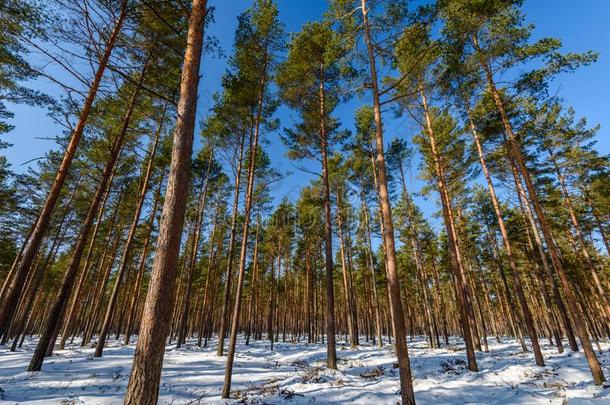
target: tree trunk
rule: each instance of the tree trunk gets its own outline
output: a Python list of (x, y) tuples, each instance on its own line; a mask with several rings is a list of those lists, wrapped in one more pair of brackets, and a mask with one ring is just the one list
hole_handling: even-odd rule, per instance
[(260, 217), (259, 215), (257, 222), (255, 238), (255, 242), (253, 256), (252, 274), (251, 278), (250, 289), (247, 318), (246, 345), (249, 344), (253, 321), (254, 308), (256, 299), (256, 294), (258, 263), (259, 236), (260, 226)]
[(156, 251), (149, 288), (145, 302), (141, 325), (131, 373), (124, 404), (148, 404), (153, 405), (157, 403), (161, 369), (171, 314), (170, 304), (173, 299), (176, 270), (186, 205), (197, 102), (197, 95), (203, 40), (203, 34), (206, 11), (206, 0), (193, 0), (188, 29), (187, 42), (180, 87), (180, 97), (177, 109), (177, 120), (175, 128), (171, 162)]
[(332, 247), (332, 225), (330, 193), (328, 174), (326, 140), (324, 137), (324, 146), (322, 151), (323, 171), (324, 214), (325, 218), (325, 232), (324, 236), (325, 244), (325, 259), (326, 281), (326, 321), (327, 355), (327, 367), (331, 369), (337, 369), (335, 334), (335, 314), (333, 266)]
[[(378, 296), (373, 255), (372, 239), (371, 234), (369, 216), (369, 210), (363, 195), (362, 198), (364, 213), (364, 223), (366, 235), (368, 243), (366, 248), (368, 265), (370, 271), (372, 291), (373, 291), (373, 307), (375, 314), (375, 321), (376, 333), (378, 342), (377, 343), (380, 348), (383, 346), (382, 335), (382, 330), (379, 298)], [(372, 170), (375, 170), (374, 166)]]
[(55, 260), (58, 249), (63, 241), (68, 228), (65, 224), (70, 222), (74, 214), (72, 203), (81, 183), (82, 175), (77, 181), (72, 192), (69, 197), (64, 208), (62, 217), (53, 236), (50, 249), (41, 265), (42, 251), (40, 254), (28, 276), (24, 292), (18, 303), (17, 310), (7, 332), (2, 337), (0, 344), (6, 344), (7, 340), (14, 336), (14, 328), (18, 328), (18, 336), (29, 312), (34, 299), (33, 297), (36, 293), (46, 273), (48, 268)]
[[(542, 291), (544, 303), (546, 307), (549, 320), (551, 324), (557, 347), (559, 353), (563, 353), (564, 349), (560, 327), (554, 312), (551, 297), (546, 283), (544, 270), (541, 267), (534, 254), (534, 244), (532, 240), (529, 225), (528, 217), (523, 206), (522, 200), (520, 196), (519, 200), (523, 218), (528, 244), (528, 255), (536, 270), (536, 275)], [(557, 286), (543, 250), (539, 243), (539, 237), (537, 233), (537, 229), (532, 229), (536, 234), (536, 242), (539, 248), (539, 252), (542, 256), (543, 267), (548, 270), (546, 274), (551, 277), (551, 284)], [(568, 334), (568, 339), (574, 339), (569, 320), (566, 315), (567, 325), (570, 329), (565, 333)], [(565, 308), (561, 297), (559, 296), (561, 303), (561, 308), (565, 313)], [(560, 308), (559, 303), (556, 307)], [(532, 224), (535, 228), (535, 223)]]
[(406, 205), (407, 217), (407, 225), (410, 236), (411, 245), (415, 260), (419, 280), (425, 304), (425, 308), (428, 325), (427, 329), (430, 336), (431, 347), (440, 346), (437, 335), (437, 343), (435, 344), (433, 339), (434, 331), (433, 329), (434, 319), (429, 307), (430, 299), (428, 295), (427, 284), (423, 259), (423, 255), (418, 233), (415, 225), (411, 198), (408, 191), (402, 162), (399, 162), (399, 168), (400, 176)]
[(580, 247), (581, 252), (588, 266), (596, 289), (604, 308), (606, 321), (610, 320), (610, 304), (606, 293), (601, 284), (599, 276), (592, 259), (587, 248), (587, 245), (584, 239), (581, 228), (572, 203), (572, 200), (567, 188), (564, 177), (558, 164), (554, 153), (549, 148), (548, 152), (560, 185), (561, 192), (573, 226), (573, 230)]
[(58, 226), (48, 253), (43, 262), (37, 261), (32, 271), (32, 278), (28, 283), (27, 293), (23, 297), (20, 303), (20, 310), (21, 316), (16, 320), (12, 322), (9, 332), (3, 338), (2, 344), (6, 344), (6, 340), (10, 337), (15, 337), (10, 350), (12, 353), (16, 350), (18, 341), (21, 335), (25, 331), (26, 324), (31, 315), (36, 296), (40, 293), (39, 288), (46, 276), (50, 267), (54, 262), (56, 256), (68, 230), (69, 226), (64, 224), (69, 224), (74, 214), (74, 210), (70, 210), (73, 198), (78, 188), (78, 184), (74, 189), (72, 194), (68, 202), (63, 216)]
[(244, 221), (242, 233), (239, 268), (234, 307), (232, 317), (231, 332), (225, 369), (224, 383), (221, 398), (229, 398), (231, 382), (233, 362), (235, 354), (236, 343), (239, 325), (239, 319), (241, 304), (241, 297), (245, 275), (247, 252), (247, 246), (251, 213), (256, 165), (260, 119), (262, 112), (262, 91), (259, 103), (259, 111), (253, 139), (251, 141), (250, 147), (248, 177), (248, 181), (245, 199)]
[[(215, 277), (215, 270), (213, 266), (216, 249), (215, 237), (218, 230), (218, 223), (220, 215), (220, 211), (217, 207), (214, 217), (211, 235), (209, 239), (209, 246), (208, 261), (205, 285), (204, 287), (202, 303), (202, 312), (201, 312), (197, 345), (201, 347), (206, 325), (207, 325), (211, 310), (208, 309), (210, 298), (210, 286), (214, 285)], [(220, 239), (222, 242), (222, 236)]]
[(345, 239), (343, 233), (343, 224), (341, 211), (342, 203), (341, 194), (339, 190), (336, 190), (337, 204), (337, 226), (340, 243), (340, 250), (344, 293), (346, 305), (348, 330), (350, 337), (350, 346), (354, 349), (358, 344), (358, 338), (356, 328), (356, 311), (351, 284), (346, 256)]
[(185, 301), (180, 318), (180, 322), (178, 328), (178, 338), (176, 347), (179, 348), (184, 343), (186, 338), (188, 315), (190, 307), (190, 301), (192, 286), (192, 281), (194, 269), (197, 261), (201, 231), (202, 226), (206, 200), (212, 165), (213, 153), (213, 149), (212, 149), (209, 156), (207, 173), (203, 184), (198, 204), (197, 215), (195, 227), (195, 233), (191, 249), (191, 255), (187, 271), (187, 275)]
[(114, 171), (108, 183), (98, 214), (95, 227), (90, 238), (90, 242), (83, 267), (75, 290), (72, 294), (72, 301), (65, 319), (65, 323), (59, 346), (60, 350), (64, 349), (67, 338), (73, 328), (77, 312), (77, 308), (80, 302), (80, 295), (88, 274), (93, 254), (94, 246), (104, 214), (107, 201), (110, 194), (110, 190), (114, 179)]
[(314, 302), (315, 282), (315, 278), (311, 264), (310, 256), (309, 252), (306, 252), (305, 261), (307, 300), (306, 313), (306, 318), (308, 337), (308, 343), (313, 343), (315, 339), (314, 335), (315, 323), (315, 309)]
[(224, 341), (226, 333), (226, 326), (227, 316), (229, 309), (229, 300), (232, 286), (233, 268), (234, 253), (237, 233), (237, 220), (240, 190), (241, 175), (243, 163), (243, 159), (245, 138), (245, 129), (242, 133), (239, 148), (239, 155), (235, 177), (234, 186), (234, 200), (233, 202), (229, 248), (227, 255), (227, 262), (226, 279), (223, 296), (220, 324), (218, 339), (217, 356), (222, 356), (224, 353)]
[(518, 194), (520, 207), (531, 228), (536, 243), (539, 256), (542, 262), (545, 273), (551, 284), (554, 299), (561, 318), (564, 329), (570, 345), (571, 351), (578, 352), (578, 346), (564, 302), (556, 279), (553, 270), (548, 262), (547, 258), (535, 219), (531, 208), (522, 185), (518, 170), (511, 164), (511, 169)]
[(0, 291), (0, 304), (4, 303), (5, 294), (8, 290), (8, 286), (10, 285), (12, 281), (23, 253), (28, 241), (31, 236), (37, 221), (38, 216), (34, 224), (30, 228), (27, 235), (22, 244), (18, 253), (15, 257), (12, 264), (10, 269), (6, 277), (3, 282), (2, 287)]
[(141, 287), (144, 276), (146, 260), (148, 255), (148, 249), (152, 236), (152, 232), (157, 212), (161, 194), (162, 187), (166, 172), (164, 167), (161, 176), (150, 213), (150, 217), (148, 221), (146, 235), (139, 261), (136, 279), (133, 290), (131, 294), (131, 299), (129, 307), (130, 311), (125, 330), (124, 345), (129, 345), (133, 327), (138, 311), (141, 292)]
[[(276, 303), (276, 281), (274, 263), (274, 258), (271, 258), (271, 270), (270, 275), (271, 279), (270, 288), (270, 293), (268, 314), (267, 323), (267, 332), (268, 338), (270, 342), (270, 348), (273, 352), (274, 334), (273, 322)], [(278, 255), (282, 254), (281, 253), (281, 247), (278, 242)], [(281, 263), (278, 259), (278, 273), (279, 275)]]
[(404, 321), (399, 282), (396, 255), (394, 241), (394, 231), (387, 183), (381, 111), (375, 59), (368, 18), (367, 0), (361, 0), (361, 10), (363, 18), (364, 36), (368, 54), (371, 77), (374, 106), (374, 116), (376, 128), (375, 138), (377, 149), (377, 168), (379, 184), (379, 196), (384, 226), (383, 242), (385, 247), (387, 258), (387, 267), (390, 304), (394, 314), (393, 323), (396, 341), (395, 345), (399, 368), (401, 387), (401, 393), (403, 404), (414, 404), (415, 402), (406, 338), (406, 331)]
[[(116, 228), (115, 226), (118, 213), (122, 200), (124, 192), (124, 188), (121, 188), (114, 207), (113, 212), (109, 221), (108, 231), (105, 240), (104, 247), (99, 254), (93, 267), (92, 266), (95, 276), (92, 281), (92, 289), (88, 295), (87, 300), (82, 307), (80, 316), (83, 320), (83, 337), (81, 343), (81, 347), (86, 346), (89, 342), (95, 323), (104, 294), (106, 286), (122, 234), (123, 226), (122, 220)], [(92, 300), (92, 305), (88, 306), (90, 296)], [(106, 265), (106, 258), (111, 258)], [(77, 329), (75, 324), (74, 329)]]

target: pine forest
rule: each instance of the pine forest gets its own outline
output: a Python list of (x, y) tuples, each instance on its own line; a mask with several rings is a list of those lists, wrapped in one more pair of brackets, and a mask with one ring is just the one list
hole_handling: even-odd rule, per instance
[(610, 240), (609, 42), (610, 2), (533, 0), (65, 0), (0, 0), (0, 403), (59, 404), (468, 404), (610, 404)]

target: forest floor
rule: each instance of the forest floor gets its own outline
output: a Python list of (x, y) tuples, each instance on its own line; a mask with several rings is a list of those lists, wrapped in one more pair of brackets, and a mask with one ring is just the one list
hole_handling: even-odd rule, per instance
[[(234, 367), (232, 401), (220, 400), (224, 371), (224, 359), (215, 355), (215, 343), (204, 349), (191, 342), (179, 350), (170, 344), (165, 353), (159, 400), (159, 404), (216, 404), (235, 403), (258, 404), (304, 404), (315, 403), (394, 404), (399, 401), (398, 370), (393, 368), (395, 358), (388, 347), (380, 350), (365, 344), (356, 349), (338, 345), (338, 372), (325, 368), (325, 346), (321, 344), (289, 343), (277, 342), (272, 352), (267, 341), (254, 341), (248, 346), (239, 342)], [(533, 353), (522, 353), (517, 342), (505, 339), (501, 344), (490, 338), (489, 353), (476, 353), (480, 372), (472, 373), (465, 369), (465, 352), (457, 339), (447, 348), (432, 350), (423, 339), (415, 339), (409, 345), (416, 399), (421, 404), (566, 404), (610, 404), (610, 388), (595, 387), (582, 352), (557, 354), (555, 349), (547, 343), (543, 345), (546, 367), (533, 366)], [(41, 372), (28, 374), (25, 370), (37, 341), (27, 339), (22, 350), (11, 354), (6, 347), (0, 346), (0, 404), (23, 402), (34, 404), (121, 404), (129, 377), (135, 345), (123, 346), (111, 341), (102, 358), (92, 358), (94, 348), (80, 348), (77, 342), (66, 350), (56, 351), (52, 358), (46, 360)], [(605, 343), (600, 357), (606, 376), (610, 377), (610, 344)]]

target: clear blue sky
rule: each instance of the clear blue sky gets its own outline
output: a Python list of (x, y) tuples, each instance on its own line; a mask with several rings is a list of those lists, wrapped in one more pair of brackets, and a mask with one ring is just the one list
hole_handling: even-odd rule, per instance
[[(594, 65), (581, 69), (573, 74), (560, 76), (554, 90), (575, 108), (578, 116), (586, 116), (591, 124), (601, 124), (601, 129), (598, 135), (598, 149), (604, 153), (610, 153), (610, 42), (608, 27), (610, 20), (610, 0), (525, 0), (524, 11), (528, 22), (535, 24), (534, 39), (549, 36), (557, 37), (563, 40), (565, 51), (583, 51), (591, 49), (600, 53), (599, 61)], [(37, 138), (54, 137), (60, 130), (46, 115), (45, 111), (22, 105), (10, 106), (16, 117), (11, 121), (17, 128), (3, 138), (14, 146), (1, 152), (8, 157), (14, 171), (19, 172), (26, 170), (24, 163), (41, 156), (48, 150), (55, 147), (53, 142)], [(267, 148), (275, 167), (285, 172), (290, 170), (294, 173), (272, 187), (277, 202), (285, 196), (292, 200), (296, 198), (301, 187), (310, 181), (311, 175), (298, 171), (284, 156), (285, 150), (276, 134), (266, 134), (270, 143)], [(237, 15), (250, 5), (251, 0), (208, 0), (216, 9), (215, 16), (216, 22), (209, 27), (209, 33), (217, 37), (224, 52), (230, 55)], [(281, 20), (285, 23), (288, 32), (295, 32), (307, 21), (318, 19), (327, 7), (324, 0), (278, 0)], [(211, 104), (211, 94), (219, 88), (219, 79), (225, 68), (225, 60), (206, 57), (202, 64), (202, 82), (200, 88), (198, 111), (200, 117), (204, 117)], [(386, 134), (387, 141), (395, 136), (408, 136), (415, 131), (415, 126), (407, 121), (393, 121), (387, 113)], [(367, 103), (369, 99), (354, 100), (337, 108), (337, 114), (347, 128), (353, 128), (353, 110), (358, 106)], [(291, 113), (285, 109), (281, 109), (278, 114), (284, 128), (292, 123)], [(418, 203), (428, 215), (436, 209), (436, 202), (425, 202), (420, 199)], [(49, 88), (47, 83), (39, 83), (42, 88)], [(419, 184), (415, 182), (414, 187), (416, 192)]]

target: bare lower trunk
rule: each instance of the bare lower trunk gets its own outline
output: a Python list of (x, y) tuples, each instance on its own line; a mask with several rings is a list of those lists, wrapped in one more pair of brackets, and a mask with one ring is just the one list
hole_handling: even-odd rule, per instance
[(227, 255), (227, 262), (226, 279), (224, 289), (221, 313), (217, 352), (217, 356), (222, 356), (224, 353), (224, 341), (226, 333), (226, 328), (227, 316), (229, 309), (229, 300), (232, 286), (234, 253), (237, 233), (237, 220), (240, 190), (241, 175), (243, 163), (243, 159), (245, 138), (245, 129), (241, 136), (238, 160), (234, 183), (234, 200), (233, 202), (229, 248)]
[[(92, 302), (88, 311), (83, 311), (82, 317), (85, 325), (81, 347), (88, 345), (96, 327), (96, 324), (105, 293), (106, 287), (122, 235), (123, 227), (124, 223), (121, 221), (113, 234), (111, 231), (115, 226), (115, 222), (123, 195), (123, 189), (121, 189), (110, 223), (110, 227), (106, 240), (105, 247), (99, 260), (95, 267), (97, 275), (102, 275), (99, 279), (96, 278), (92, 295)], [(114, 236), (114, 241), (111, 240)]]
[(213, 150), (210, 150), (210, 155), (208, 161), (208, 167), (205, 179), (203, 183), (198, 204), (196, 221), (195, 226), (195, 233), (191, 249), (191, 255), (187, 271), (186, 291), (185, 298), (185, 305), (183, 305), (178, 328), (178, 334), (177, 347), (179, 348), (185, 342), (187, 330), (188, 312), (189, 314), (193, 274), (198, 256), (199, 245), (204, 214), (207, 192), (212, 165), (213, 154)]
[(253, 258), (252, 273), (250, 287), (250, 293), (249, 298), (247, 319), (246, 340), (246, 345), (248, 345), (250, 340), (250, 336), (252, 331), (253, 325), (253, 320), (257, 294), (257, 288), (258, 256), (259, 242), (260, 220), (260, 216), (257, 222)]
[(204, 23), (206, 12), (206, 0), (193, 0), (188, 29), (187, 42), (180, 87), (180, 97), (177, 109), (177, 120), (175, 128), (170, 169), (151, 278), (143, 312), (141, 325), (131, 373), (124, 404), (156, 404), (158, 400), (159, 384), (167, 334), (171, 315), (170, 305), (173, 301), (177, 262), (180, 246), (188, 188), (197, 101), (197, 92), (199, 81), (199, 72), (202, 50)]
[(325, 259), (326, 281), (326, 321), (327, 355), (327, 367), (331, 369), (336, 369), (337, 365), (335, 335), (335, 313), (333, 268), (332, 245), (332, 227), (330, 193), (328, 176), (327, 157), (325, 149), (322, 154), (323, 164), (324, 200), (325, 230)]
[[(568, 191), (564, 177), (553, 153), (549, 148), (550, 160), (554, 167), (557, 176), (568, 213), (573, 226), (573, 230), (579, 245), (582, 256), (584, 257), (590, 272), (592, 279), (605, 313), (606, 322), (609, 323), (610, 317), (610, 304), (608, 300), (608, 297), (602, 286), (599, 275), (588, 250), (587, 245), (584, 239), (579, 221), (577, 217), (573, 206), (571, 197)], [(578, 255), (578, 250), (576, 252)]]
[(105, 210), (105, 207), (110, 193), (110, 189), (113, 183), (114, 177), (114, 172), (107, 185), (105, 194), (103, 198), (94, 229), (92, 233), (90, 242), (83, 267), (75, 290), (72, 294), (72, 300), (66, 316), (65, 323), (59, 346), (60, 350), (64, 349), (66, 341), (75, 323), (77, 313), (77, 309), (80, 303), (80, 298), (81, 292), (87, 278), (91, 264), (91, 260), (93, 256), (94, 245), (96, 240)]
[(341, 201), (341, 193), (337, 189), (336, 193), (337, 201), (337, 226), (340, 243), (340, 247), (341, 263), (343, 280), (344, 294), (346, 303), (348, 330), (350, 337), (350, 346), (353, 348), (358, 345), (358, 339), (356, 327), (356, 312), (355, 303), (353, 297), (353, 292), (351, 286), (347, 256), (347, 250), (345, 246), (345, 239), (343, 233), (343, 226), (341, 210), (342, 206)]
[(125, 331), (124, 344), (128, 345), (133, 331), (133, 327), (138, 310), (138, 304), (140, 300), (142, 282), (144, 278), (145, 265), (148, 254), (148, 250), (152, 235), (152, 231), (156, 216), (160, 199), (163, 182), (165, 176), (166, 170), (164, 169), (161, 176), (150, 213), (150, 217), (147, 226), (147, 232), (139, 261), (135, 284), (131, 294), (131, 301), (129, 307), (130, 311), (126, 325)]
[(367, 0), (362, 0), (362, 9), (364, 33), (368, 54), (374, 104), (374, 115), (376, 130), (375, 138), (377, 150), (376, 166), (379, 183), (379, 196), (384, 226), (383, 242), (387, 257), (387, 269), (390, 304), (394, 315), (392, 321), (396, 340), (395, 344), (400, 376), (402, 404), (414, 404), (415, 400), (406, 339), (406, 332), (403, 314), (394, 241), (394, 231), (387, 182), (381, 112), (375, 58), (368, 19)]
[[(430, 338), (431, 347), (440, 346), (437, 330), (434, 326), (435, 321), (430, 309), (430, 299), (428, 295), (428, 290), (422, 250), (417, 229), (414, 220), (412, 201), (407, 188), (403, 165), (400, 161), (399, 166), (400, 176), (405, 200), (407, 217), (407, 227), (410, 234), (410, 239), (417, 270), (417, 277), (420, 282), (420, 287), (422, 291), (424, 303), (424, 309), (426, 312), (426, 318), (427, 328)], [(436, 342), (433, 336), (436, 332)]]
[[(211, 235), (209, 239), (209, 249), (206, 279), (203, 291), (202, 306), (199, 328), (197, 345), (201, 347), (206, 329), (205, 329), (209, 319), (211, 310), (208, 309), (209, 303), (211, 301), (210, 296), (214, 294), (211, 293), (215, 280), (215, 270), (213, 266), (216, 249), (216, 234), (218, 230), (219, 212), (217, 208), (214, 218)], [(222, 241), (222, 237), (219, 237), (220, 241)]]
[(575, 352), (578, 351), (578, 346), (561, 292), (551, 265), (548, 261), (546, 253), (543, 247), (543, 243), (530, 206), (518, 172), (513, 165), (512, 170), (515, 184), (519, 197), (520, 207), (527, 221), (530, 225), (539, 256), (541, 260), (547, 278), (551, 284), (554, 299), (559, 313), (562, 320), (563, 327), (569, 342), (571, 350)]
[(7, 339), (14, 336), (15, 338), (10, 350), (14, 352), (21, 334), (26, 326), (26, 324), (32, 313), (32, 310), (36, 296), (40, 293), (39, 288), (46, 276), (50, 267), (54, 262), (56, 256), (69, 228), (68, 224), (73, 216), (74, 212), (71, 208), (73, 199), (79, 187), (77, 183), (66, 205), (64, 214), (58, 226), (48, 253), (43, 262), (37, 261), (32, 271), (31, 278), (28, 282), (27, 292), (19, 303), (21, 316), (17, 320), (12, 322), (11, 328), (8, 333), (3, 338), (2, 344), (5, 344)]
[(238, 275), (237, 286), (231, 326), (231, 332), (225, 368), (224, 382), (222, 392), (222, 398), (229, 398), (230, 392), (233, 363), (235, 354), (237, 336), (239, 328), (239, 319), (243, 285), (245, 276), (247, 252), (247, 246), (249, 235), (249, 230), (254, 187), (254, 182), (256, 167), (256, 157), (257, 153), (260, 124), (262, 114), (264, 90), (266, 81), (263, 79), (261, 85), (258, 107), (258, 112), (256, 120), (253, 138), (250, 143), (249, 158), (248, 179), (244, 212), (244, 218)]
[[(378, 296), (375, 269), (373, 259), (373, 251), (371, 234), (369, 216), (369, 209), (363, 196), (362, 201), (363, 201), (364, 217), (366, 236), (368, 242), (367, 247), (367, 263), (369, 268), (371, 279), (373, 307), (375, 315), (375, 324), (377, 340), (377, 343), (380, 348), (383, 346), (382, 335), (382, 329), (379, 298)], [(375, 170), (374, 166), (372, 170)]]
[(25, 248), (29, 239), (30, 239), (38, 218), (29, 230), (27, 235), (22, 244), (18, 253), (15, 257), (12, 264), (10, 269), (6, 277), (3, 282), (2, 287), (0, 291), (0, 304), (4, 303), (5, 294), (8, 290), (8, 288), (12, 281), (23, 254)]

